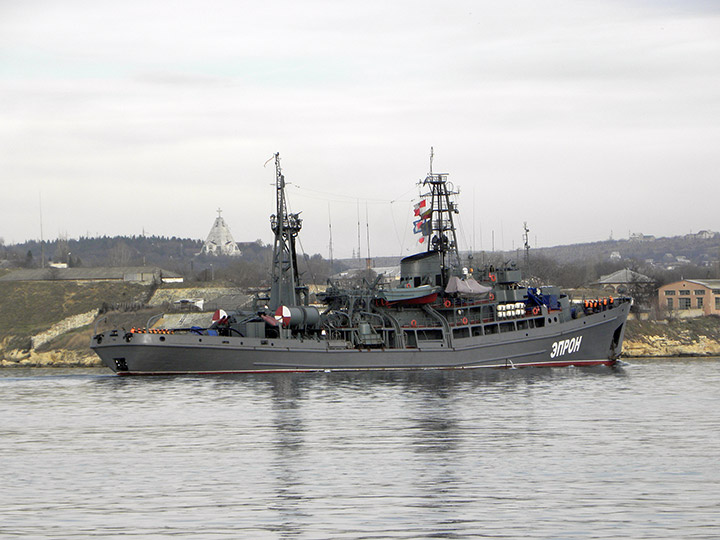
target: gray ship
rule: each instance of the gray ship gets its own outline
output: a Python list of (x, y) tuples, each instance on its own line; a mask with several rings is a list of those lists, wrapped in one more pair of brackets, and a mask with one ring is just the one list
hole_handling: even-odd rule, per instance
[(145, 329), (116, 329), (94, 334), (90, 345), (108, 368), (121, 375), (286, 372), (353, 370), (397, 370), (538, 367), (613, 365), (620, 356), (626, 321), (632, 300), (627, 297), (595, 299), (576, 305), (555, 286), (533, 287), (521, 286), (521, 271), (513, 265), (475, 269), (470, 259), (464, 266), (459, 253), (453, 216), (458, 212), (446, 174), (429, 173), (421, 184), (424, 194), (416, 209), (416, 225), (427, 241), (425, 250), (402, 260), (400, 286), (365, 282), (363, 286), (343, 287), (331, 283), (318, 299), (322, 306), (310, 305), (309, 289), (300, 282), (295, 243), (302, 226), (301, 217), (287, 211), (284, 176), (281, 169), (279, 155), (275, 154), (276, 186), (276, 213), (270, 217), (274, 238), (270, 291), (256, 298), (253, 312), (216, 312), (209, 327), (153, 329), (151, 319)]

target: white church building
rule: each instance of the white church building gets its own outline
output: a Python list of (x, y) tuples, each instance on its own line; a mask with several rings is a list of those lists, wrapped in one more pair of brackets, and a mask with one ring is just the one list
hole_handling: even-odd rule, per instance
[(217, 209), (218, 214), (205, 242), (200, 253), (201, 255), (228, 256), (238, 256), (243, 254), (234, 240), (227, 224), (221, 215), (222, 209)]

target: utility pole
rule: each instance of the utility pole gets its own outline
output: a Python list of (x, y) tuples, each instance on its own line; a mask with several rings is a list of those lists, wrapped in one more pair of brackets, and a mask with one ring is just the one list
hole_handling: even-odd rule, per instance
[(530, 256), (529, 229), (526, 221), (523, 225), (524, 231), (523, 237), (524, 239), (525, 258), (524, 262), (525, 266), (525, 271), (529, 274), (530, 262)]
[(361, 233), (360, 222), (359, 203), (359, 199), (356, 199), (357, 215), (357, 229), (358, 243), (358, 247), (357, 256), (358, 260), (361, 260)]
[(329, 228), (329, 255), (331, 271), (332, 271), (333, 263), (333, 250), (332, 233), (332, 229), (330, 209), (330, 203), (328, 203)]
[(369, 226), (368, 209), (368, 205), (366, 200), (366, 226), (367, 246), (367, 250), (366, 269), (371, 269), (372, 265), (370, 251), (370, 237)]
[(41, 268), (45, 267), (44, 243), (43, 232), (42, 207), (42, 202), (41, 193), (39, 193), (39, 197), (40, 227), (40, 238), (41, 260)]

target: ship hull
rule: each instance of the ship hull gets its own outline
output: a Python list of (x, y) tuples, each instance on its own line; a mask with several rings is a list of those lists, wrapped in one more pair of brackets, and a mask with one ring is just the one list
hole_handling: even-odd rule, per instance
[(546, 326), (490, 335), (459, 337), (434, 341), (419, 342), (413, 347), (393, 349), (383, 348), (347, 348), (346, 343), (315, 339), (269, 339), (184, 334), (134, 334), (130, 336), (117, 331), (97, 334), (91, 346), (107, 367), (121, 375), (288, 372), (352, 370), (392, 370), (502, 368), (540, 366), (584, 366), (615, 363), (620, 353), (629, 307), (627, 303), (609, 310), (564, 322), (553, 322), (550, 317)]

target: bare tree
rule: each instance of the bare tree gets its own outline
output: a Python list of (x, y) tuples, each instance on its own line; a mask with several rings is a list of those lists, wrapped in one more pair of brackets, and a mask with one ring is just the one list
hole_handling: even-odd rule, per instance
[(649, 310), (653, 304), (657, 296), (657, 283), (653, 280), (639, 273), (637, 265), (633, 265), (629, 268), (630, 278), (627, 287), (627, 293), (634, 299), (631, 311), (637, 313)]
[(132, 258), (133, 252), (131, 248), (123, 241), (121, 240), (110, 250), (109, 255), (110, 265), (115, 267), (128, 266)]
[(53, 258), (54, 262), (59, 263), (68, 263), (69, 247), (68, 241), (66, 235), (58, 237), (56, 248)]

